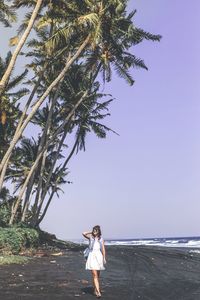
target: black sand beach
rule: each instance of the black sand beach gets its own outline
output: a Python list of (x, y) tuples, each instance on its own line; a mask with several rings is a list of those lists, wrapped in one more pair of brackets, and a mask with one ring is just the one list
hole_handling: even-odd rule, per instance
[[(102, 273), (102, 299), (143, 300), (200, 300), (200, 254), (196, 253), (189, 253), (190, 250), (152, 247), (130, 246), (107, 246), (107, 270)], [(0, 299), (5, 300), (43, 300), (45, 299), (50, 300), (57, 299), (61, 300), (82, 299), (96, 299), (93, 293), (90, 273), (84, 269), (84, 261), (81, 250), (66, 250), (62, 256), (48, 256), (33, 258), (28, 264), (22, 265), (14, 265), (0, 266)]]

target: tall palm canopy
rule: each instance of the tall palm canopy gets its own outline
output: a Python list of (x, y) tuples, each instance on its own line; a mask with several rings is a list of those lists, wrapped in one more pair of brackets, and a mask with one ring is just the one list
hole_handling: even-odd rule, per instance
[[(15, 15), (25, 7), (27, 11), (15, 35), (11, 37), (10, 44), (16, 47), (12, 54), (8, 54), (5, 60), (0, 57), (0, 76), (2, 80), (0, 94), (0, 140), (1, 144), (0, 153), (0, 188), (3, 198), (12, 202), (12, 209), (9, 214), (9, 224), (23, 222), (31, 226), (37, 227), (43, 219), (52, 200), (59, 196), (64, 184), (71, 183), (69, 170), (71, 157), (86, 149), (87, 136), (92, 133), (99, 138), (106, 138), (108, 132), (117, 133), (104, 124), (104, 119), (110, 115), (110, 103), (114, 100), (111, 95), (101, 94), (101, 86), (112, 80), (113, 71), (131, 86), (135, 83), (132, 74), (132, 68), (148, 69), (143, 60), (134, 55), (134, 46), (140, 43), (144, 40), (159, 41), (162, 36), (152, 34), (134, 26), (135, 10), (131, 12), (127, 11), (128, 0), (39, 0), (35, 1), (21, 0), (13, 0), (10, 7), (4, 1), (0, 1), (0, 22), (7, 26)], [(19, 54), (25, 56), (28, 61), (22, 74), (13, 76), (13, 70), (18, 61)], [(7, 188), (10, 183), (14, 187), (8, 196)], [(26, 134), (31, 127), (32, 137)]]

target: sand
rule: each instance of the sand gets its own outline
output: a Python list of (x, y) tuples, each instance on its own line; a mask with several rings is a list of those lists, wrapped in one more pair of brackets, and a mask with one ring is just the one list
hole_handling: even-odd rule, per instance
[[(101, 299), (138, 300), (200, 300), (200, 254), (196, 253), (190, 253), (189, 250), (152, 247), (130, 246), (107, 246), (107, 264), (106, 271), (102, 271), (101, 281), (102, 295)], [(85, 271), (85, 264), (81, 249), (64, 250), (63, 255), (59, 256), (48, 255), (31, 259), (29, 263), (24, 265), (14, 265), (0, 266), (0, 299), (5, 300), (45, 300), (54, 300), (58, 299), (62, 300), (79, 299), (88, 300), (97, 298), (93, 294), (90, 271)]]

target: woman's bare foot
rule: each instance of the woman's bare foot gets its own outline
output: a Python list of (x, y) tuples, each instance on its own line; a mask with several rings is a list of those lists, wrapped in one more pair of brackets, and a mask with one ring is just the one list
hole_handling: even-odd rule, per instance
[(97, 298), (101, 298), (101, 293), (99, 292), (97, 292), (96, 295)]
[(97, 296), (98, 293), (95, 287), (94, 291), (94, 295)]

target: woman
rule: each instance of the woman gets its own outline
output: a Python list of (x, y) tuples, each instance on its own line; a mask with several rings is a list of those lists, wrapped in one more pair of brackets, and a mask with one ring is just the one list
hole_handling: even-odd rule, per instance
[(99, 225), (95, 225), (97, 226), (94, 226), (92, 232), (83, 232), (82, 234), (85, 238), (89, 240), (89, 254), (86, 263), (86, 270), (91, 270), (92, 276), (93, 276), (94, 290), (95, 295), (99, 298), (101, 297), (100, 287), (99, 280), (100, 276), (100, 272), (101, 270), (105, 270), (104, 265), (106, 264), (105, 249), (103, 238), (101, 236), (101, 230)]

